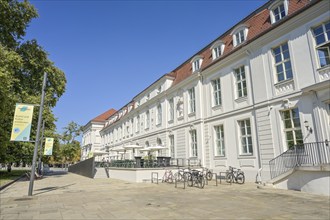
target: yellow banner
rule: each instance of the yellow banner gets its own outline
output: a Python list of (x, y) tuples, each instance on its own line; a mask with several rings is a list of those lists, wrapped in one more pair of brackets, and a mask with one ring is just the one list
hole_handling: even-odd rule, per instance
[(12, 130), (11, 135), (11, 141), (28, 141), (30, 140), (31, 122), (32, 122), (33, 110), (34, 106), (33, 105), (23, 104), (16, 104), (15, 113), (14, 117)]
[(45, 142), (44, 155), (52, 155), (53, 146), (54, 140), (54, 138), (45, 138)]

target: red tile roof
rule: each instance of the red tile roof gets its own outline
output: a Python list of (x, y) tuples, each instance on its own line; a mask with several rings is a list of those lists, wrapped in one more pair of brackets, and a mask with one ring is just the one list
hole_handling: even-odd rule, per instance
[[(261, 36), (269, 31), (274, 27), (279, 25), (294, 16), (299, 12), (322, 0), (309, 1), (311, 0), (290, 0), (289, 3), (288, 14), (283, 20), (278, 22), (275, 24), (271, 24), (270, 16), (270, 12), (268, 7), (273, 1), (268, 2), (253, 12), (230, 29), (218, 38), (205, 47), (196, 54), (195, 54), (174, 70), (170, 74), (176, 77), (175, 78), (173, 85), (177, 84), (189, 77), (192, 73), (192, 69), (190, 61), (194, 57), (198, 55), (204, 57), (201, 68), (201, 70), (205, 69), (214, 64), (220, 61), (224, 58), (236, 51), (243, 46), (247, 44)], [(233, 46), (233, 38), (231, 34), (235, 27), (244, 24), (248, 27), (248, 35), (246, 41), (240, 45), (235, 48)], [(217, 60), (213, 61), (212, 56), (212, 51), (210, 48), (214, 42), (220, 40), (224, 42), (225, 46), (223, 53)]]
[(103, 113), (91, 120), (93, 122), (104, 122), (110, 117), (117, 112), (115, 109), (111, 109)]

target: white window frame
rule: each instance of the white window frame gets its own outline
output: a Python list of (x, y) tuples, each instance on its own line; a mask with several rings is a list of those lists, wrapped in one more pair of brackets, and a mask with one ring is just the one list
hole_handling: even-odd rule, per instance
[(246, 41), (247, 40), (248, 32), (248, 27), (244, 24), (242, 24), (238, 26), (231, 32), (231, 34), (233, 37), (233, 46), (235, 47), (240, 45)]
[[(268, 7), (268, 8), (270, 11), (270, 15), (271, 23), (273, 24), (281, 20), (288, 15), (288, 7), (289, 1), (287, 0), (280, 0), (276, 1), (273, 1), (275, 2)], [(280, 13), (280, 8), (283, 4), (284, 14), (279, 14), (279, 19), (276, 19), (275, 9), (276, 11), (277, 9)], [(282, 10), (281, 12), (283, 12)]]
[(157, 107), (157, 125), (161, 125), (162, 123), (162, 108), (161, 104), (158, 104)]
[(221, 82), (220, 78), (218, 78), (211, 81), (212, 88), (213, 100), (213, 107), (217, 106), (221, 106), (222, 105), (221, 88)]
[[(326, 26), (326, 25), (330, 26), (330, 20), (328, 20), (312, 28), (312, 32), (314, 39), (315, 44), (315, 48), (318, 60), (318, 64), (319, 68), (322, 68), (330, 65), (330, 33), (329, 31), (329, 36), (327, 35)], [(319, 51), (322, 49), (327, 52), (327, 55), (324, 55), (325, 63), (323, 66)], [(322, 28), (322, 33), (316, 35), (314, 30), (318, 28)], [(317, 37), (321, 37), (322, 34), (324, 38), (324, 42), (318, 42)]]
[(137, 134), (140, 130), (140, 115), (137, 115), (136, 120), (136, 125), (135, 130)]
[(225, 152), (225, 147), (224, 132), (224, 128), (223, 124), (218, 125), (214, 126), (214, 130), (215, 144), (214, 154), (215, 156), (219, 156), (224, 157), (226, 155)]
[[(238, 123), (239, 133), (239, 143), (240, 148), (239, 151), (241, 156), (248, 155), (253, 155), (253, 147), (252, 132), (251, 121), (248, 117), (247, 119), (238, 120), (237, 123)], [(251, 145), (251, 150), (250, 148)]]
[(150, 127), (150, 112), (148, 109), (146, 112), (145, 128), (145, 129), (149, 129)]
[[(276, 75), (275, 76), (275, 82), (279, 83), (280, 82), (293, 79), (293, 69), (292, 65), (291, 60), (290, 50), (288, 42), (285, 42), (281, 44), (273, 48), (272, 47), (272, 52), (274, 63), (274, 71)], [(277, 53), (274, 51), (279, 50), (280, 53)], [(283, 79), (279, 76), (283, 74)], [(284, 47), (286, 44), (287, 50), (283, 48), (286, 48)], [(281, 68), (282, 68), (282, 72), (278, 69)], [(279, 59), (281, 60), (276, 60)]]
[(196, 102), (195, 87), (191, 87), (193, 88), (188, 89), (189, 103), (189, 114), (191, 113), (195, 113), (196, 111)]
[(234, 73), (236, 88), (236, 97), (237, 99), (247, 97), (247, 83), (246, 76), (245, 65), (243, 65), (234, 69)]
[(169, 121), (173, 121), (174, 119), (174, 98), (170, 98), (169, 101)]
[(203, 60), (201, 56), (198, 55), (194, 57), (191, 61), (192, 67), (192, 71), (193, 73), (199, 71), (201, 67), (202, 63)]
[(171, 158), (175, 158), (175, 146), (174, 139), (174, 135), (172, 134), (173, 135), (169, 135), (170, 153)]
[(222, 55), (224, 51), (225, 45), (222, 41), (216, 41), (211, 47), (212, 52), (212, 56), (213, 60), (214, 60), (218, 58)]
[(197, 138), (197, 133), (196, 129), (192, 129), (194, 130), (190, 130), (190, 156), (193, 157), (198, 157), (198, 153)]
[[(287, 147), (287, 149), (291, 149), (294, 145), (303, 143), (303, 135), (301, 127), (300, 118), (300, 113), (298, 107), (294, 107), (296, 108), (292, 108), (280, 111), (281, 115), (283, 127), (283, 130), (285, 138), (285, 143)], [(298, 119), (297, 117), (293, 117), (293, 111), (297, 111)], [(288, 139), (288, 133), (291, 132), (292, 138), (293, 139)], [(289, 113), (289, 117), (287, 119), (285, 115), (286, 111), (287, 112)], [(290, 143), (290, 142), (293, 144), (292, 146)], [(300, 133), (300, 137), (299, 139), (299, 135)], [(289, 125), (289, 127), (286, 126)]]

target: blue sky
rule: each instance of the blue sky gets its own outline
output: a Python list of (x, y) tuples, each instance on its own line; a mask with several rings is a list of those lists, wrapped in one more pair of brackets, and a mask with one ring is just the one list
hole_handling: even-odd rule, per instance
[(135, 96), (164, 74), (170, 72), (218, 37), (242, 19), (266, 2), (266, 0), (242, 0), (238, 1), (206, 0), (165, 0), (161, 1), (125, 0), (118, 1), (110, 0), (31, 0), (31, 2), (38, 10), (39, 18), (33, 20), (27, 30), (26, 39), (37, 39), (38, 43), (49, 53), (49, 58), (66, 74), (67, 82), (66, 93), (62, 96), (54, 110), (55, 115), (58, 119), (56, 124), (59, 133), (71, 120), (83, 126), (90, 120), (111, 108), (119, 109), (130, 101)]

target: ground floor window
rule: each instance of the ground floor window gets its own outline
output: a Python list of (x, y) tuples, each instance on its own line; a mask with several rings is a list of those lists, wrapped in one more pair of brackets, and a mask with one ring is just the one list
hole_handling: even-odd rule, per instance
[(192, 130), (190, 131), (191, 141), (191, 155), (192, 157), (196, 157), (198, 156), (197, 151), (197, 135), (196, 130)]
[(295, 145), (304, 143), (303, 142), (303, 136), (302, 134), (300, 121), (299, 112), (298, 108), (292, 108), (294, 109), (290, 109), (282, 111), (282, 118), (284, 127), (284, 131), (286, 139), (286, 143), (289, 150), (290, 149)]
[(249, 155), (253, 154), (253, 150), (252, 139), (251, 130), (250, 119), (244, 119), (246, 120), (242, 120), (238, 121), (240, 132), (240, 154), (243, 155)]
[(175, 154), (174, 143), (174, 135), (170, 135), (169, 137), (170, 143), (169, 141), (170, 145), (170, 154), (171, 158), (175, 158)]
[(219, 125), (214, 127), (215, 137), (215, 143), (216, 141), (215, 148), (216, 146), (215, 152), (215, 156), (225, 156), (225, 152), (224, 135), (224, 130), (223, 125)]

